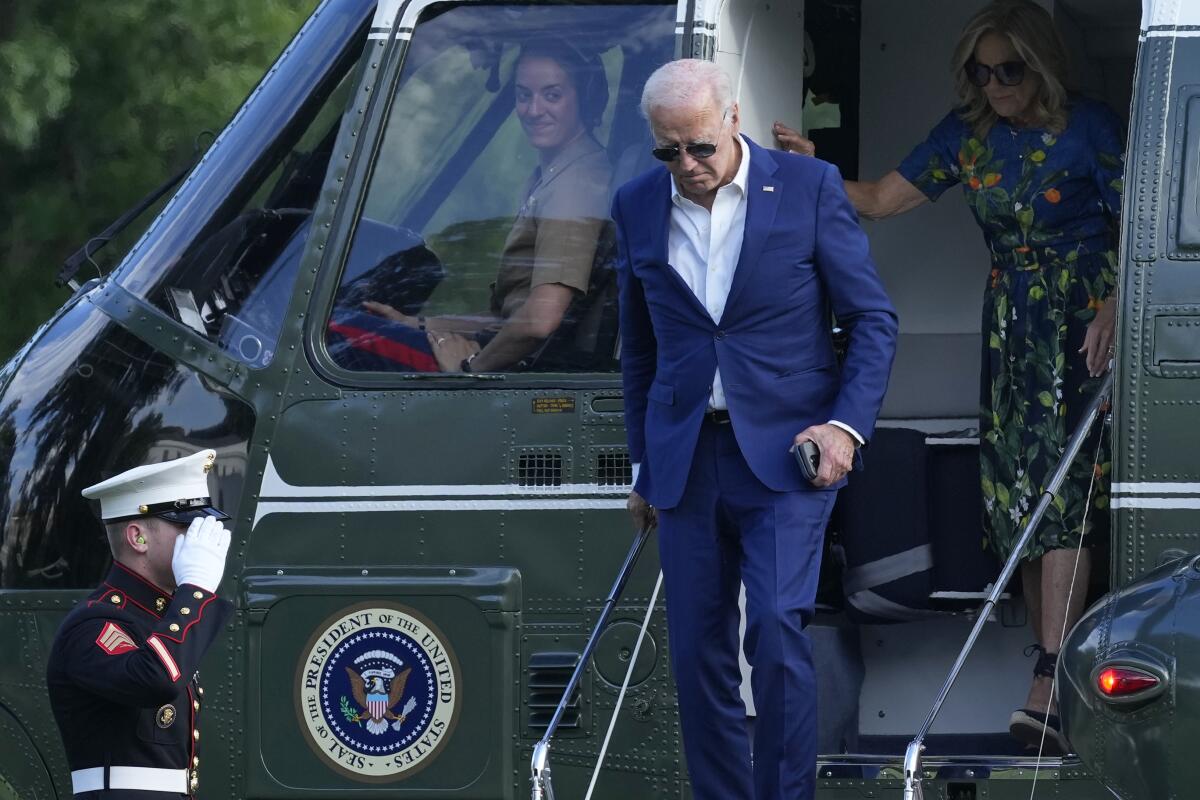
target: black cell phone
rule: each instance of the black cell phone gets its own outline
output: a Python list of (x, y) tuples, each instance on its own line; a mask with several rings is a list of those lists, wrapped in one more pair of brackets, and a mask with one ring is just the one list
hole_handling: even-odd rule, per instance
[(806, 440), (798, 445), (794, 445), (791, 449), (806, 480), (811, 483), (815, 481), (818, 474), (820, 462), (820, 450), (816, 443), (810, 440)]

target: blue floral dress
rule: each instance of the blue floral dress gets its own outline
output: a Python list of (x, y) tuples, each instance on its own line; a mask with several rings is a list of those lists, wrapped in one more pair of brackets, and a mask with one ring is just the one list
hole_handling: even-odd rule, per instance
[[(1072, 97), (1067, 126), (1062, 132), (1014, 127), (1000, 119), (981, 142), (955, 111), (948, 114), (902, 163), (897, 171), (933, 201), (954, 185), (960, 185), (991, 252), (991, 269), (984, 288), (980, 431), (985, 543), (1004, 558), (1010, 554), (1069, 438), (1099, 382), (1088, 377), (1084, 356), (1078, 352), (1097, 309), (1115, 286), (1116, 240), (1123, 172), (1123, 134), (1118, 118), (1101, 103)], [(1107, 513), (1089, 513), (1089, 531), (1081, 530), (1090, 488), (1093, 512), (1107, 510), (1111, 457), (1106, 446), (1096, 460), (1097, 430), (1072, 468), (1039, 531), (1021, 557), (1032, 560), (1050, 549), (1077, 546), (1083, 536), (1107, 524)]]

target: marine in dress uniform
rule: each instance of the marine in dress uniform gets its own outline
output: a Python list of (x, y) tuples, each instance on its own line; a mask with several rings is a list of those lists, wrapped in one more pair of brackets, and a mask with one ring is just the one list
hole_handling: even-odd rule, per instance
[(229, 517), (212, 506), (206, 477), (217, 455), (211, 449), (177, 460), (135, 468), (85, 490), (84, 497), (99, 500), (113, 553), (113, 566), (102, 584), (67, 616), (54, 639), (46, 678), (52, 709), (65, 745), (75, 797), (96, 800), (150, 800), (195, 796), (198, 784), (200, 733), (199, 720), (205, 701), (197, 670), (200, 661), (233, 611), (231, 603), (214, 595), (223, 573), (230, 535), (221, 522)]

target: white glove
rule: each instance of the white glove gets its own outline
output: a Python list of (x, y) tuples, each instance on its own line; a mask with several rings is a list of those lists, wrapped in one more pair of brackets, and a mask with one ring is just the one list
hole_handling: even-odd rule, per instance
[(226, 557), (231, 540), (231, 534), (215, 517), (205, 516), (193, 520), (185, 534), (178, 536), (175, 542), (172, 567), (177, 586), (191, 584), (211, 593), (216, 591), (224, 572)]

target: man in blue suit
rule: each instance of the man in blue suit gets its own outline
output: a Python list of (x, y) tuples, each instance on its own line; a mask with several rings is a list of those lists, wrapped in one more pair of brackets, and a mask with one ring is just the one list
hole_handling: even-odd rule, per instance
[[(860, 447), (870, 437), (885, 392), (897, 334), (897, 319), (869, 256), (868, 245), (835, 167), (812, 158), (766, 150), (739, 134), (739, 120), (728, 77), (710, 61), (682, 60), (664, 65), (647, 80), (641, 103), (655, 141), (653, 154), (667, 167), (644, 174), (619, 189), (612, 208), (618, 236), (622, 362), (628, 440), (636, 478), (628, 505), (638, 525), (658, 523), (660, 555), (665, 577), (672, 668), (678, 689), (681, 722), (694, 797), (703, 800), (794, 800), (812, 797), (815, 783), (816, 687), (806, 626), (813, 616), (823, 534), (835, 496)], [(751, 666), (756, 719), (753, 767), (739, 690), (739, 584), (745, 585), (747, 622), (744, 647)], [(808, 439), (820, 446), (820, 472), (810, 485), (789, 448)], [(831, 340), (831, 314), (850, 337), (847, 352), (839, 365)]]

